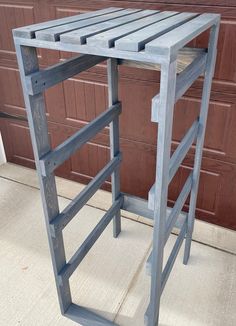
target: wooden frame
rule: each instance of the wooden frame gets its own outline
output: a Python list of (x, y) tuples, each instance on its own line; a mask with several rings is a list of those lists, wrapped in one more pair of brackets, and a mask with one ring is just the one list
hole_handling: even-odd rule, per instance
[[(108, 8), (99, 11), (19, 28), (13, 31), (14, 38), (23, 89), (36, 165), (38, 173), (45, 218), (59, 301), (62, 314), (83, 325), (90, 326), (115, 324), (83, 307), (73, 304), (69, 284), (69, 278), (89, 251), (109, 223), (113, 220), (113, 234), (116, 238), (121, 230), (121, 221), (120, 208), (153, 219), (154, 224), (153, 235), (153, 249), (147, 263), (147, 269), (151, 277), (150, 302), (145, 316), (147, 325), (154, 326), (158, 324), (161, 295), (184, 239), (186, 237), (184, 260), (185, 265), (189, 258), (193, 228), (202, 154), (212, 79), (214, 71), (220, 16), (212, 14), (199, 14), (168, 12), (162, 13), (157, 11), (114, 8)], [(152, 121), (158, 122), (156, 173), (155, 183), (149, 193), (149, 201), (122, 193), (120, 187), (120, 171), (121, 155), (119, 145), (119, 115), (121, 111), (121, 105), (118, 100), (118, 64), (161, 70), (160, 93), (152, 99)], [(52, 150), (49, 142), (44, 100), (42, 92), (46, 89), (105, 60), (108, 59), (107, 72), (108, 72), (109, 108), (103, 113), (63, 143)], [(110, 161), (71, 203), (61, 213), (59, 209), (54, 175), (53, 171), (92, 137), (108, 124), (110, 135)], [(110, 175), (112, 179), (112, 204), (110, 208), (73, 256), (66, 262), (62, 231), (66, 226)], [(203, 93), (199, 118), (193, 124), (182, 140), (171, 158), (170, 154), (174, 104), (200, 75), (204, 75)], [(194, 168), (188, 177), (173, 208), (167, 208), (168, 186), (195, 139), (196, 145)], [(36, 47), (82, 53), (82, 55), (59, 63), (42, 71), (39, 69), (36, 51)], [(208, 28), (211, 29), (208, 49), (188, 49), (183, 47), (190, 41)], [(181, 229), (166, 265), (163, 269), (163, 253), (164, 247), (174, 226)], [(190, 193), (190, 205), (188, 213), (182, 212), (182, 207)], [(128, 33), (134, 33), (131, 44)], [(153, 30), (153, 25), (158, 28)]]

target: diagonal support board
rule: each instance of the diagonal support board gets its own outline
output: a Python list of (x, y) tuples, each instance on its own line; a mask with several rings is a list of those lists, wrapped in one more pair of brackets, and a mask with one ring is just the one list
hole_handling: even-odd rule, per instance
[(49, 151), (47, 154), (40, 158), (41, 171), (43, 176), (49, 175), (53, 171), (73, 154), (77, 150), (106, 126), (117, 116), (121, 113), (121, 105), (122, 104), (118, 103), (113, 105), (84, 127), (65, 141), (59, 145), (53, 150)]
[(34, 95), (40, 93), (48, 88), (53, 86), (90, 68), (102, 62), (108, 58), (98, 56), (88, 55), (81, 55), (66, 60), (58, 63), (45, 69), (31, 74), (26, 76), (26, 84), (27, 90), (29, 95)]
[(82, 261), (94, 244), (98, 239), (107, 226), (113, 218), (116, 213), (120, 210), (120, 208), (122, 201), (122, 195), (121, 197), (117, 199), (99, 222), (95, 227), (72, 257), (65, 265), (59, 273), (59, 278), (63, 284), (64, 280), (68, 280), (69, 278)]
[(80, 194), (76, 196), (68, 206), (54, 219), (50, 222), (52, 236), (56, 236), (56, 232), (63, 230), (66, 226), (79, 211), (88, 201), (95, 193), (101, 186), (110, 175), (119, 167), (121, 160), (121, 155), (120, 153), (112, 159), (90, 182), (81, 192)]

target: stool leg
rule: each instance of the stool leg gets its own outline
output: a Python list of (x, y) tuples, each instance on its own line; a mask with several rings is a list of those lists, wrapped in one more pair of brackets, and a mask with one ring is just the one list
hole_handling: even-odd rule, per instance
[(23, 88), (25, 102), (33, 149), (39, 180), (45, 218), (53, 266), (57, 289), (61, 311), (63, 315), (71, 303), (71, 296), (69, 284), (69, 279), (61, 282), (59, 278), (59, 273), (65, 265), (66, 262), (62, 231), (57, 232), (56, 236), (51, 236), (50, 226), (50, 222), (59, 214), (59, 210), (57, 194), (54, 174), (53, 173), (46, 177), (42, 176), (39, 160), (42, 156), (51, 150), (48, 134), (47, 122), (45, 108), (44, 98), (42, 93), (32, 96), (28, 95), (26, 88), (26, 83), (25, 76), (39, 70), (36, 49), (31, 47), (21, 46), (16, 44), (16, 50)]
[(151, 284), (150, 303), (146, 314), (148, 326), (156, 326), (158, 323), (162, 280), (163, 258), (164, 245), (165, 237), (166, 217), (169, 176), (169, 166), (173, 118), (173, 113), (175, 98), (176, 74), (176, 61), (166, 63), (161, 66), (160, 102), (160, 106), (158, 114), (159, 119), (158, 130), (157, 147), (156, 172), (154, 206), (154, 220), (153, 243), (151, 277)]
[(216, 57), (216, 49), (218, 37), (219, 25), (220, 24), (216, 24), (211, 29), (208, 48), (208, 52), (206, 66), (202, 97), (201, 104), (199, 120), (200, 126), (196, 144), (195, 158), (194, 162), (193, 177), (193, 184), (190, 196), (190, 203), (188, 217), (188, 224), (186, 238), (183, 264), (187, 264), (189, 258), (191, 245), (192, 235), (194, 226), (195, 212), (199, 181), (200, 174), (200, 170), (202, 158), (202, 153), (204, 142), (205, 132), (208, 113), (209, 102), (210, 98), (211, 86), (214, 73)]
[[(110, 58), (112, 59), (108, 59), (107, 67), (108, 83), (108, 98), (109, 106), (113, 105), (113, 104), (117, 103), (118, 99), (118, 67), (116, 59)], [(111, 160), (118, 154), (120, 150), (119, 145), (119, 117), (116, 117), (110, 124), (110, 148)], [(114, 202), (120, 195), (120, 172), (119, 166), (111, 176), (112, 186), (112, 201)], [(113, 237), (117, 237), (121, 231), (121, 216), (120, 209), (113, 219)]]

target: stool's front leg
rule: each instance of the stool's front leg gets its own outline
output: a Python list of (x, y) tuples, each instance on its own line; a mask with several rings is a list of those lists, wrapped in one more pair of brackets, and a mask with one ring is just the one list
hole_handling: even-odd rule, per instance
[(45, 110), (45, 104), (43, 94), (29, 95), (26, 86), (26, 76), (39, 70), (36, 49), (32, 47), (28, 47), (15, 44), (18, 63), (20, 70), (21, 79), (22, 83), (27, 114), (31, 137), (35, 160), (38, 174), (43, 205), (50, 248), (58, 294), (61, 311), (63, 315), (71, 303), (71, 294), (69, 284), (69, 280), (60, 281), (59, 277), (59, 273), (65, 265), (66, 261), (62, 231), (57, 232), (56, 237), (51, 235), (50, 223), (59, 213), (59, 208), (56, 188), (55, 179), (53, 172), (46, 177), (42, 175), (41, 167), (39, 162), (40, 158), (51, 150), (48, 134), (47, 122)]
[[(108, 101), (110, 106), (118, 102), (118, 69), (117, 60), (113, 58), (108, 60), (107, 66), (108, 65), (107, 69), (108, 83)], [(111, 160), (118, 154), (120, 150), (119, 145), (119, 115), (110, 123), (110, 146)], [(119, 165), (111, 176), (112, 186), (112, 197), (113, 203), (120, 195), (120, 168)], [(113, 222), (113, 233), (114, 237), (117, 237), (121, 231), (121, 215), (119, 210), (114, 217)]]
[(186, 240), (184, 256), (184, 264), (187, 264), (189, 258), (192, 236), (194, 225), (195, 214), (198, 189), (202, 156), (205, 134), (208, 112), (210, 96), (212, 81), (214, 73), (217, 51), (216, 49), (218, 37), (219, 27), (219, 24), (212, 26), (209, 41), (207, 59), (206, 65), (205, 76), (203, 87), (202, 99), (201, 103), (199, 119), (200, 128), (197, 139), (196, 146), (194, 165), (193, 174), (193, 183), (190, 198), (190, 203), (188, 217), (188, 227), (186, 236)]
[(160, 105), (158, 115), (159, 119), (158, 130), (157, 147), (156, 170), (154, 205), (154, 220), (153, 243), (151, 277), (151, 284), (150, 303), (146, 314), (148, 326), (153, 326), (157, 325), (159, 316), (159, 310), (162, 284), (163, 255), (165, 236), (167, 201), (169, 178), (169, 166), (173, 118), (173, 113), (175, 98), (176, 74), (176, 60), (174, 61), (165, 63), (161, 67), (160, 99)]

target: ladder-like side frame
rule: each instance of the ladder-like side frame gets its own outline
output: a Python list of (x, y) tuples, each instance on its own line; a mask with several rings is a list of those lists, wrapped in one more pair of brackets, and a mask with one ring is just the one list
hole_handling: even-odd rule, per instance
[[(41, 71), (39, 69), (36, 48), (15, 44), (26, 108), (33, 149), (39, 180), (50, 250), (60, 307), (62, 314), (82, 325), (92, 325), (96, 326), (107, 325), (115, 325), (114, 323), (85, 308), (74, 304), (72, 300), (69, 282), (69, 278), (108, 225), (113, 218), (113, 229), (114, 237), (117, 237), (121, 230), (120, 215), (120, 208), (122, 204), (123, 198), (120, 194), (120, 187), (119, 168), (121, 160), (121, 154), (119, 148), (119, 115), (121, 111), (121, 105), (118, 101), (117, 64), (117, 59), (108, 59), (108, 68), (109, 108), (99, 116), (53, 150), (51, 148), (49, 139), (44, 99), (42, 91), (51, 86), (91, 67), (102, 61), (106, 58), (85, 55), (70, 59)], [(85, 143), (89, 140), (110, 123), (110, 136), (111, 160), (84, 189), (61, 213), (59, 207), (54, 173), (53, 171)], [(113, 201), (112, 205), (67, 263), (62, 232), (64, 228), (100, 187), (111, 174), (112, 176), (112, 185)]]
[[(158, 324), (159, 316), (160, 298), (177, 256), (184, 239), (186, 237), (184, 256), (183, 264), (187, 264), (189, 257), (195, 216), (196, 204), (203, 148), (210, 97), (211, 86), (214, 72), (216, 58), (218, 34), (219, 30), (219, 21), (210, 27), (210, 33), (207, 54), (201, 54), (182, 72), (176, 77), (176, 61), (177, 53), (170, 52), (170, 59), (169, 63), (161, 65), (161, 74), (160, 93), (153, 98), (152, 115), (152, 121), (158, 122), (157, 158), (156, 161), (156, 180), (149, 194), (148, 210), (153, 210), (154, 216), (153, 249), (148, 259), (147, 265), (147, 269), (151, 275), (151, 285), (150, 302), (145, 315), (145, 319), (147, 326), (154, 326)], [(202, 97), (199, 117), (193, 124), (170, 159), (170, 152), (174, 104), (203, 72), (204, 74), (204, 80)], [(196, 143), (195, 157), (193, 170), (190, 174), (167, 220), (167, 196), (168, 186), (195, 139)], [(190, 202), (189, 211), (182, 223), (179, 234), (165, 266), (163, 270), (163, 253), (164, 247), (189, 194), (190, 194)]]

